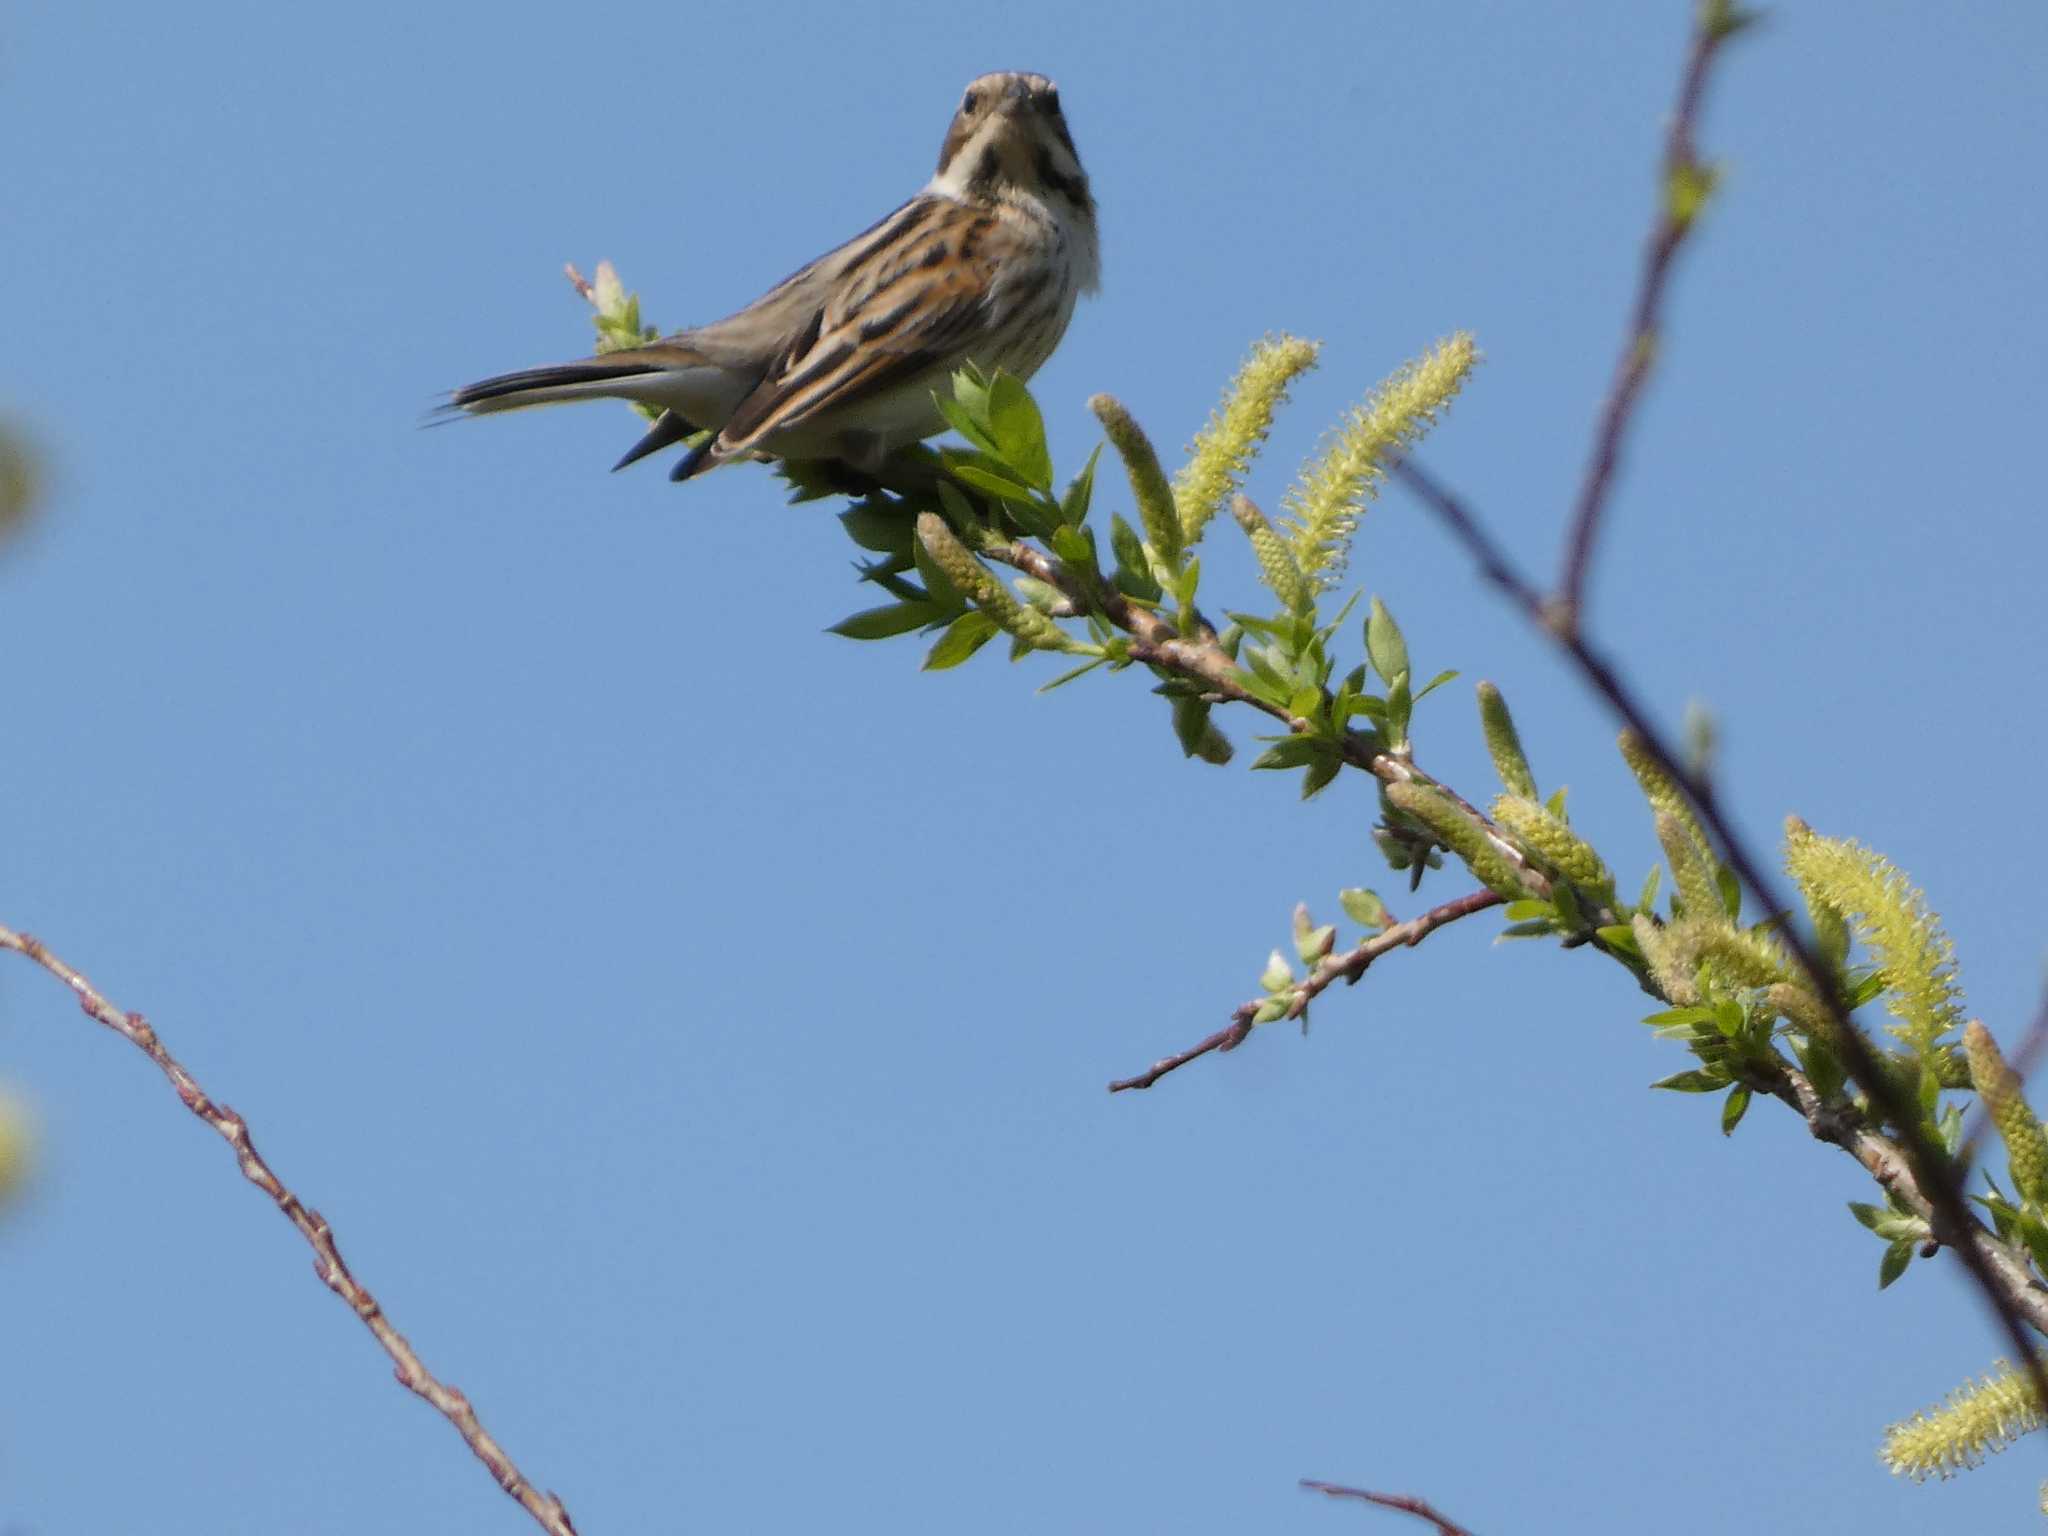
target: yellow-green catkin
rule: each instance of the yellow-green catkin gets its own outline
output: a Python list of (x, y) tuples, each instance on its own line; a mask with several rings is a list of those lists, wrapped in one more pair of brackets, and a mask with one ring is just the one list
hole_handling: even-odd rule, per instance
[(1183, 528), (1172, 489), (1165, 476), (1152, 443), (1120, 401), (1107, 394), (1098, 394), (1088, 402), (1124, 465), (1143, 528), (1155, 554), (1170, 565), (1178, 567), (1183, 544)]
[(1945, 1404), (1888, 1427), (1879, 1457), (1894, 1474), (1921, 1481), (1932, 1475), (1944, 1478), (1969, 1468), (2047, 1422), (2025, 1376), (2002, 1359), (1985, 1378), (1955, 1390)]
[(917, 520), (917, 534), (927, 553), (951, 582), (1003, 629), (1038, 649), (1070, 651), (1081, 649), (1079, 643), (1049, 617), (1014, 598), (1001, 582), (968, 551), (938, 514), (924, 511)]
[(1258, 341), (1226, 391), (1221, 405), (1191, 444), (1189, 460), (1173, 480), (1173, 491), (1183, 528), (1183, 548), (1198, 542), (1208, 522), (1235, 490), (1266, 437), (1290, 382), (1317, 362), (1319, 344), (1283, 334)]
[(1530, 895), (1509, 859), (1494, 846), (1483, 829), (1462, 812), (1446, 795), (1433, 787), (1413, 782), (1391, 784), (1385, 792), (1390, 802), (1428, 827), (1444, 845), (1451, 849), (1484, 885), (1511, 901)]
[(4, 1090), (0, 1090), (0, 1206), (4, 1204), (24, 1186), (30, 1168), (32, 1137), (30, 1117), (25, 1104)]
[(1766, 994), (1767, 1003), (1778, 1013), (1809, 1034), (1825, 1041), (1832, 1041), (1839, 1032), (1838, 1023), (1824, 1002), (1803, 984), (1781, 981), (1771, 985)]
[(1309, 588), (1293, 555), (1259, 508), (1246, 497), (1240, 495), (1233, 498), (1233, 516), (1250, 541), (1259, 565), (1263, 581), (1288, 611), (1303, 612), (1310, 603)]
[(1653, 980), (1664, 997), (1676, 1006), (1691, 1006), (1700, 1002), (1701, 995), (1696, 976), (1696, 959), (1688, 953), (1682, 953), (1672, 939), (1672, 929), (1658, 924), (1647, 911), (1638, 911), (1631, 920), (1632, 930)]
[(1649, 751), (1640, 736), (1631, 729), (1620, 734), (1618, 745), (1625, 762), (1636, 779), (1653, 812), (1667, 814), (1676, 818), (1688, 837), (1694, 842), (1712, 870), (1711, 844), (1687, 800)]
[(1613, 877), (1595, 850), (1571, 831), (1569, 826), (1536, 801), (1513, 793), (1497, 797), (1492, 807), (1493, 817), (1526, 847), (1579, 888), (1595, 894), (1611, 890)]
[(1821, 836), (1796, 817), (1787, 819), (1785, 864), (1813, 908), (1828, 908), (1847, 916), (1884, 974), (1886, 1004), (1898, 1022), (1891, 1029), (1896, 1036), (1924, 1052), (1962, 1020), (1962, 1000), (1953, 945), (1918, 889), (1887, 859), (1854, 841)]
[[(1794, 964), (1780, 944), (1769, 936), (1738, 928), (1724, 919), (1716, 912), (1700, 923), (1699, 952), (1720, 979), (1733, 986), (1751, 988), (1770, 988), (1787, 982)], [(1684, 926), (1692, 926), (1691, 918)]]
[(1536, 784), (1511, 714), (1498, 687), (1489, 681), (1481, 681), (1476, 688), (1484, 737), (1502, 786), (1508, 793), (1533, 801), (1539, 798)]
[(1963, 1029), (1963, 1044), (1972, 1083), (2005, 1144), (2012, 1181), (2023, 1196), (2037, 1204), (2048, 1204), (2048, 1135), (2025, 1100), (2020, 1079), (2003, 1058), (1993, 1037), (1981, 1022), (1973, 1019)]
[(1660, 808), (1655, 817), (1656, 835), (1664, 851), (1687, 916), (1704, 920), (1723, 920), (1723, 908), (1718, 887), (1702, 847), (1688, 832), (1680, 818)]
[(1306, 467), (1285, 501), (1289, 516), (1285, 526), (1295, 557), (1314, 590), (1324, 590), (1341, 576), (1360, 514), (1383, 480), (1389, 459), (1421, 438), (1459, 390), (1479, 358), (1472, 335), (1459, 331), (1390, 376), (1334, 430), (1320, 460)]

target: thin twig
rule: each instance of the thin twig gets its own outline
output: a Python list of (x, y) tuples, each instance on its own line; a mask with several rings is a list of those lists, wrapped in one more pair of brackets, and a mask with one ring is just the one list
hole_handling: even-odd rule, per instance
[(1557, 622), (1568, 629), (1578, 624), (1584, 601), (1584, 590), (1603, 515), (1611, 493), (1625, 432), (1655, 361), (1660, 342), (1663, 301), (1674, 257), (1696, 224), (1697, 200), (1687, 189), (1702, 187), (1705, 173), (1696, 156), (1693, 136), (1711, 66), (1731, 30), (1704, 14), (1694, 32), (1665, 143), (1658, 216), (1646, 245), (1642, 272), (1629, 323), (1573, 513), (1557, 607)]
[(1413, 1515), (1437, 1526), (1438, 1536), (1473, 1536), (1470, 1531), (1444, 1515), (1423, 1499), (1413, 1496), (1385, 1494), (1311, 1479), (1302, 1479), (1299, 1484), (1304, 1489), (1324, 1494), (1332, 1498), (1358, 1500)]
[(182, 1064), (169, 1054), (154, 1028), (140, 1014), (122, 1011), (106, 999), (87, 979), (32, 936), (0, 926), (0, 948), (21, 954), (69, 987), (85, 1013), (141, 1050), (164, 1073), (185, 1107), (222, 1137), (234, 1152), (242, 1174), (269, 1197), (314, 1251), (316, 1275), (360, 1320), (394, 1363), (397, 1380), (447, 1418), (499, 1485), (551, 1536), (576, 1536), (573, 1521), (558, 1496), (537, 1490), (483, 1426), (463, 1392), (434, 1378), (370, 1292), (354, 1276), (342, 1258), (328, 1222), (294, 1195), (257, 1151), (243, 1116), (211, 1099)]
[[(1413, 919), (1392, 924), (1348, 951), (1325, 956), (1295, 989), (1293, 1000), (1282, 1018), (1302, 1018), (1312, 1000), (1340, 979), (1354, 985), (1376, 959), (1395, 948), (1412, 947), (1439, 927), (1502, 903), (1503, 897), (1490, 890), (1478, 890), (1434, 908)], [(1212, 1051), (1230, 1051), (1251, 1034), (1256, 1014), (1268, 999), (1263, 997), (1245, 1002), (1233, 1012), (1231, 1023), (1185, 1050), (1160, 1060), (1142, 1074), (1108, 1084), (1111, 1093), (1148, 1088), (1167, 1074)]]

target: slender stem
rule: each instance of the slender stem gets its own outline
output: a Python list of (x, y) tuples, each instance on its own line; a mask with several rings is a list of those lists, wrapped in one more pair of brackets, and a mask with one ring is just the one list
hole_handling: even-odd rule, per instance
[(573, 1521), (558, 1496), (537, 1490), (485, 1428), (465, 1395), (429, 1372), (370, 1291), (357, 1280), (343, 1259), (329, 1224), (286, 1186), (255, 1147), (246, 1121), (237, 1112), (212, 1100), (184, 1066), (170, 1054), (154, 1028), (140, 1014), (123, 1011), (107, 1000), (86, 978), (31, 935), (0, 926), (0, 949), (18, 952), (69, 988), (86, 1014), (142, 1051), (167, 1078), (184, 1106), (222, 1137), (233, 1151), (242, 1174), (272, 1200), (313, 1250), (317, 1277), (359, 1318), (394, 1364), (397, 1381), (447, 1418), (499, 1485), (551, 1536), (576, 1536)]
[(1456, 1523), (1420, 1497), (1380, 1493), (1316, 1480), (1302, 1479), (1299, 1484), (1303, 1489), (1324, 1494), (1332, 1498), (1356, 1500), (1413, 1515), (1436, 1526), (1439, 1536), (1472, 1536), (1468, 1529)]
[(1658, 216), (1645, 247), (1643, 267), (1628, 326), (1574, 507), (1556, 611), (1559, 624), (1570, 629), (1579, 623), (1589, 570), (1628, 427), (1660, 349), (1663, 302), (1675, 255), (1696, 225), (1696, 206), (1683, 188), (1700, 186), (1705, 175), (1694, 150), (1694, 132), (1712, 63), (1730, 31), (1704, 16), (1694, 32), (1666, 138)]
[[(1312, 1000), (1340, 979), (1354, 985), (1377, 958), (1396, 948), (1412, 947), (1440, 927), (1502, 903), (1503, 898), (1491, 890), (1479, 890), (1445, 903), (1407, 921), (1393, 923), (1350, 950), (1324, 957), (1296, 988), (1285, 1018), (1302, 1018)], [(1210, 1052), (1232, 1050), (1251, 1034), (1257, 1012), (1268, 1000), (1263, 996), (1238, 1006), (1229, 1024), (1183, 1051), (1159, 1060), (1143, 1073), (1110, 1083), (1110, 1093), (1148, 1088), (1169, 1073)]]

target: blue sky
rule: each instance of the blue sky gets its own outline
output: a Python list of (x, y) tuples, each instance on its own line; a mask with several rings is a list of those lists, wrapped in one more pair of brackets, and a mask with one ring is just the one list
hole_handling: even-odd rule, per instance
[[(1186, 440), (1252, 338), (1282, 328), (1327, 342), (1251, 489), (1271, 503), (1337, 411), (1438, 335), (1470, 327), (1489, 359), (1426, 455), (1524, 558), (1550, 561), (1632, 286), (1685, 5), (890, 6), (140, 6), (17, 6), (0, 36), (10, 239), (0, 243), (0, 412), (39, 444), (52, 487), (34, 534), (0, 558), (0, 635), (12, 690), (4, 908), (158, 1027), (312, 1205), (395, 1319), (584, 1529), (1220, 1531), (1398, 1528), (1294, 1491), (1302, 1475), (1423, 1493), (1478, 1530), (2019, 1529), (2048, 1462), (2037, 1442), (1946, 1488), (1896, 1484), (1874, 1459), (1879, 1434), (2001, 1352), (1949, 1262), (1876, 1292), (1879, 1246), (1842, 1211), (1872, 1186), (1768, 1104), (1724, 1142), (1709, 1103), (1644, 1091), (1684, 1061), (1637, 1025), (1643, 999), (1597, 959), (1450, 929), (1321, 1007), (1310, 1038), (1274, 1031), (1134, 1097), (1102, 1086), (1210, 1030), (1247, 994), (1296, 901), (1377, 883), (1370, 788), (1353, 775), (1307, 806), (1286, 779), (1183, 763), (1158, 703), (1128, 674), (1037, 697), (1043, 663), (919, 675), (917, 644), (859, 646), (823, 632), (863, 597), (838, 527), (747, 468), (675, 489), (653, 467), (607, 476), (636, 426), (610, 405), (418, 432), (437, 390), (588, 345), (561, 263), (611, 258), (664, 325), (718, 317), (915, 189), (967, 77), (1000, 66), (1053, 73), (1104, 209), (1105, 286), (1036, 383), (1064, 466), (1093, 444), (1088, 394), (1116, 391), (1169, 449)], [(1721, 715), (1728, 795), (1761, 837), (1789, 810), (1887, 851), (1924, 884), (1958, 941), (1973, 1010), (2010, 1037), (2035, 1007), (2045, 947), (2026, 830), (2044, 755), (2041, 489), (2030, 462), (2044, 393), (2048, 18), (2037, 5), (1785, 7), (1729, 60), (1705, 127), (1727, 189), (1678, 278), (1665, 371), (1642, 413), (1595, 587), (1595, 623), (1669, 719), (1698, 698)], [(142, 1061), (19, 963), (0, 971), (0, 1078), (38, 1109), (40, 1176), (0, 1224), (9, 1390), (0, 1396), (0, 1525), (34, 1533), (527, 1528), (310, 1275), (306, 1252)], [(1414, 504), (1393, 494), (1368, 518), (1353, 572), (1402, 618), (1418, 668), (1466, 674), (1423, 708), (1418, 756), (1472, 796), (1491, 792), (1468, 686), (1499, 681), (1544, 779), (1631, 880), (1653, 847), (1602, 715)], [(1220, 542), (1204, 597), (1249, 598), (1248, 562)]]

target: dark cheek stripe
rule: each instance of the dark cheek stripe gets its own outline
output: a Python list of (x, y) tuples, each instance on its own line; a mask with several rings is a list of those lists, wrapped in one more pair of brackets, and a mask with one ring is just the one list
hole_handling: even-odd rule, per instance
[(1084, 182), (1080, 178), (1067, 176), (1058, 169), (1048, 151), (1041, 146), (1036, 155), (1035, 170), (1038, 177), (1045, 186), (1060, 193), (1077, 206), (1086, 206), (1088, 202), (1088, 193)]

